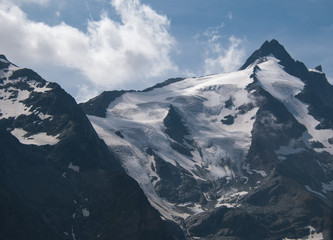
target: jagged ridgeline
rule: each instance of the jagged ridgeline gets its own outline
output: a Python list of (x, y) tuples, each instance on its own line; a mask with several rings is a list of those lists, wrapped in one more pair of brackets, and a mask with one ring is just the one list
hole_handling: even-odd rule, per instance
[(34, 71), (16, 66), (0, 54), (0, 221), (0, 239), (113, 239), (321, 239), (331, 239), (333, 186), (333, 86), (328, 83), (321, 66), (309, 70), (304, 64), (293, 59), (279, 42), (273, 40), (266, 42), (252, 54), (241, 68), (235, 72), (196, 78), (173, 78), (141, 91), (108, 91), (80, 105), (57, 84), (45, 81)]
[[(115, 154), (128, 174), (138, 182), (153, 206), (166, 218), (174, 221), (181, 225), (189, 239), (277, 239), (322, 238), (329, 239), (328, 233), (331, 226), (333, 179), (332, 165), (333, 143), (333, 88), (328, 82), (320, 66), (310, 70), (302, 63), (293, 59), (277, 40), (266, 42), (251, 55), (239, 71), (198, 78), (172, 79), (142, 91), (122, 92), (115, 98), (115, 92), (107, 92), (81, 105), (84, 110), (93, 105), (105, 115), (95, 114), (90, 110), (86, 112), (96, 131)], [(102, 105), (97, 103), (109, 97)]]
[(98, 136), (84, 113), (72, 97), (65, 92), (58, 84), (47, 82), (32, 70), (16, 67), (1, 54), (0, 62), (0, 239), (8, 240), (95, 239), (184, 239), (183, 234), (176, 224), (162, 220), (158, 211), (151, 207), (146, 197), (136, 182), (126, 174), (121, 165), (102, 140)]

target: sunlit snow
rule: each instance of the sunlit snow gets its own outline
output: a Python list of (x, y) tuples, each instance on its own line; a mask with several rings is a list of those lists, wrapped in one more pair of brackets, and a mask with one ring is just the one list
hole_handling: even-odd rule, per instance
[[(319, 130), (315, 127), (320, 123), (309, 114), (308, 105), (299, 100), (295, 96), (303, 90), (305, 84), (300, 79), (290, 75), (284, 71), (282, 66), (277, 63), (280, 61), (273, 57), (267, 57), (267, 61), (258, 64), (261, 70), (257, 72), (257, 77), (260, 85), (274, 97), (284, 104), (291, 114), (292, 113), (299, 123), (303, 124), (307, 128), (311, 141), (317, 141), (323, 144), (326, 147), (322, 149), (314, 149), (319, 152), (326, 151), (333, 154), (333, 146), (330, 144), (328, 139), (333, 136), (333, 130)], [(289, 146), (289, 148), (280, 149), (281, 154), (285, 153), (290, 150), (290, 154), (302, 150), (298, 149), (293, 150)]]
[(90, 215), (90, 213), (88, 209), (84, 208), (83, 210), (82, 208), (82, 215), (85, 217), (89, 217)]
[[(190, 215), (177, 209), (175, 204), (171, 204), (157, 195), (154, 186), (160, 179), (150, 166), (155, 166), (155, 159), (145, 152), (150, 148), (165, 161), (175, 166), (180, 166), (190, 172), (195, 179), (208, 180), (226, 179), (230, 180), (242, 175), (242, 170), (246, 170), (250, 174), (257, 174), (264, 178), (269, 174), (264, 171), (252, 169), (243, 162), (250, 147), (253, 127), (258, 109), (254, 90), (249, 92), (246, 88), (254, 79), (250, 77), (253, 73), (255, 65), (259, 66), (261, 70), (256, 72), (259, 85), (284, 104), (289, 111), (302, 124), (309, 128), (298, 141), (303, 142), (302, 147), (291, 141), (288, 146), (282, 146), (276, 152), (279, 159), (284, 160), (287, 155), (298, 153), (305, 148), (312, 148), (309, 141), (320, 141), (326, 148), (317, 151), (328, 151), (333, 153), (332, 146), (328, 143), (328, 139), (333, 136), (333, 130), (318, 130), (314, 127), (319, 124), (308, 112), (308, 106), (295, 97), (299, 93), (303, 90), (304, 84), (301, 80), (286, 73), (275, 57), (270, 55), (265, 62), (257, 62), (247, 69), (231, 73), (195, 78), (190, 78), (147, 92), (129, 92), (114, 100), (107, 109), (107, 118), (88, 116), (98, 134), (113, 150), (122, 163), (128, 174), (136, 180), (147, 195), (150, 202), (166, 218), (177, 216), (185, 218)], [(172, 149), (171, 143), (175, 141), (165, 133), (164, 119), (168, 113), (171, 104), (181, 117), (189, 133), (181, 144), (191, 150), (191, 156), (184, 155)], [(219, 195), (217, 206), (237, 207), (237, 198), (242, 196)], [(194, 213), (201, 209), (200, 205), (189, 208)], [(232, 118), (232, 122), (224, 125), (222, 119), (228, 118)], [(197, 171), (198, 166), (206, 170), (204, 175)], [(244, 112), (239, 109), (248, 106), (253, 105)], [(115, 132), (120, 132), (123, 138), (118, 136)], [(245, 183), (249, 180), (244, 175)], [(233, 192), (240, 192), (236, 188)]]
[(80, 167), (78, 166), (73, 165), (72, 161), (68, 166), (68, 168), (76, 172), (80, 172)]
[(61, 135), (51, 136), (53, 135), (48, 135), (47, 133), (43, 132), (32, 135), (27, 135), (28, 133), (24, 130), (20, 128), (15, 128), (15, 129), (11, 131), (11, 134), (17, 138), (22, 144), (31, 144), (40, 146), (43, 145), (54, 145), (58, 143), (59, 141), (58, 137)]
[(283, 240), (324, 240), (323, 233), (317, 233), (314, 227), (310, 226), (307, 226), (309, 227), (305, 227), (309, 229), (310, 234), (307, 236), (303, 236), (302, 238), (294, 239), (287, 238), (283, 238)]

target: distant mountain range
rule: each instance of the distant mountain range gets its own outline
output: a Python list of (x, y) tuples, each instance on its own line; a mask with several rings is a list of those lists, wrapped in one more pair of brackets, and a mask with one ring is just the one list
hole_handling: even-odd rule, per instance
[(142, 91), (108, 91), (80, 105), (57, 84), (46, 81), (33, 71), (15, 66), (0, 54), (0, 224), (0, 237), (7, 239), (178, 239), (332, 239), (330, 231), (333, 227), (333, 87), (328, 82), (320, 66), (310, 70), (302, 63), (294, 60), (279, 42), (273, 40), (266, 42), (252, 54), (241, 68), (235, 72), (196, 78), (182, 78), (170, 79)]

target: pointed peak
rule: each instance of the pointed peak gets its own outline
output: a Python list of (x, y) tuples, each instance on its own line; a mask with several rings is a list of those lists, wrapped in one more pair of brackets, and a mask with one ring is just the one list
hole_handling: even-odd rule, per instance
[(5, 56), (6, 55), (0, 54), (0, 69), (4, 69), (9, 67), (8, 66), (10, 65), (10, 63)]
[(0, 54), (0, 59), (2, 59), (8, 61), (6, 57), (4, 56), (6, 55)]
[(276, 39), (272, 39), (271, 41), (266, 40), (262, 45), (259, 50), (265, 51), (269, 50), (267, 51), (274, 51), (274, 49), (284, 49), (283, 45), (280, 44)]
[(240, 69), (241, 70), (245, 69), (256, 61), (265, 57), (272, 55), (281, 61), (281, 65), (287, 66), (291, 64), (294, 64), (295, 62), (289, 54), (285, 49), (283, 45), (280, 44), (277, 40), (273, 39), (270, 41), (265, 41), (260, 48), (253, 53), (247, 60), (245, 63)]
[(315, 67), (315, 70), (322, 72), (322, 66), (321, 65), (317, 65), (319, 66)]
[(6, 62), (9, 62), (5, 55), (1, 54), (0, 55), (0, 60), (2, 60)]

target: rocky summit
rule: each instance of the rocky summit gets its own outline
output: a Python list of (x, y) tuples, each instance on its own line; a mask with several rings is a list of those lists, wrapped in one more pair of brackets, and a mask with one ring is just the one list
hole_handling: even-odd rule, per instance
[(333, 87), (327, 80), (321, 65), (310, 70), (301, 62), (295, 61), (278, 41), (272, 40), (266, 42), (252, 54), (238, 71), (195, 78), (173, 78), (141, 91), (106, 91), (85, 103), (79, 104), (57, 84), (48, 82), (33, 71), (13, 65), (4, 55), (0, 55), (0, 235), (3, 240), (62, 239), (66, 240), (117, 239), (207, 240), (216, 239), (332, 239), (333, 213)]
[(18, 67), (8, 61), (5, 56), (1, 55), (0, 60), (0, 221), (0, 238), (4, 240), (43, 240), (62, 239), (66, 240), (93, 239), (184, 239), (182, 231), (175, 224), (162, 220), (159, 213), (150, 205), (146, 197), (136, 182), (126, 174), (118, 161), (105, 144), (98, 136), (84, 113), (72, 97), (65, 92), (58, 84), (47, 82), (32, 70)]
[[(293, 59), (278, 41), (272, 40), (264, 43), (258, 50), (253, 53), (238, 71), (196, 78), (172, 79), (143, 91), (121, 92), (106, 92), (81, 105), (96, 131), (117, 157), (127, 173), (137, 181), (151, 203), (163, 217), (179, 224), (189, 239), (330, 239), (329, 231), (332, 227), (333, 171), (333, 87), (328, 82), (321, 68), (309, 69), (302, 63)], [(106, 95), (110, 101), (105, 103)]]

